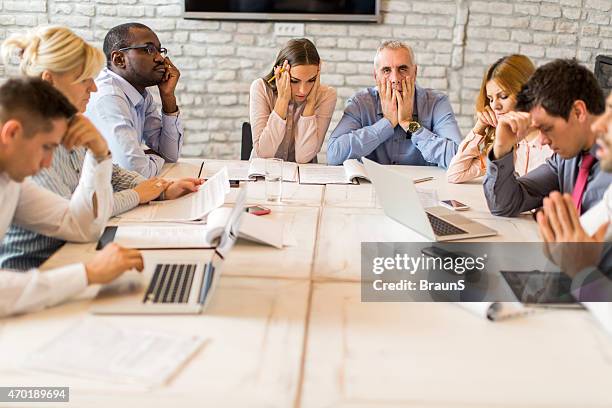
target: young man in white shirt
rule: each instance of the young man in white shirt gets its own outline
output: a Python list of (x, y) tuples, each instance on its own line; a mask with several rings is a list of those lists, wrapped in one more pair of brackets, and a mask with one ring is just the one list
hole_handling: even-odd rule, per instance
[[(579, 218), (570, 194), (561, 195), (558, 191), (543, 200), (544, 208), (537, 216), (540, 232), (545, 242), (549, 256), (572, 280), (572, 291), (594, 315), (611, 335), (612, 333), (612, 302), (612, 282), (611, 278), (612, 268), (609, 252), (604, 255), (605, 247), (602, 243), (612, 241), (612, 229), (610, 223), (612, 216), (612, 184), (605, 193), (602, 200)], [(592, 131), (598, 134), (598, 148), (597, 153), (602, 171), (612, 172), (612, 93), (606, 99), (606, 111), (592, 125)]]
[[(76, 110), (60, 92), (40, 79), (11, 79), (0, 87), (0, 203), (0, 240), (12, 222), (39, 232), (68, 240), (85, 242), (97, 239), (112, 210), (112, 188), (110, 182), (112, 163), (107, 144), (87, 119), (80, 115), (75, 116)], [(124, 249), (114, 245), (98, 253), (88, 264), (76, 264), (41, 273), (37, 270), (22, 273), (0, 270), (0, 316), (36, 310), (59, 303), (81, 292), (88, 284), (109, 282), (130, 268), (143, 269), (143, 263), (139, 252)], [(26, 179), (40, 170), (50, 166), (54, 149), (61, 143), (69, 149), (76, 146), (84, 146), (88, 148), (81, 181), (71, 200), (66, 200)]]

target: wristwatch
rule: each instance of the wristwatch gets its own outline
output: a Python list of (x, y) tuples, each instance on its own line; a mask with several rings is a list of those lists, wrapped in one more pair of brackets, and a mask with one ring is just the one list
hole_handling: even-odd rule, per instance
[(416, 121), (410, 121), (408, 124), (408, 132), (413, 133), (414, 133), (420, 129), (421, 127), (421, 125)]

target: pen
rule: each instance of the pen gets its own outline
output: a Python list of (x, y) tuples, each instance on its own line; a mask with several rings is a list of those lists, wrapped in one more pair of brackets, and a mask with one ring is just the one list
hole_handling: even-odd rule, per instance
[(434, 177), (430, 176), (429, 177), (425, 177), (416, 179), (413, 179), (413, 181), (415, 184), (418, 183), (429, 181), (434, 179)]
[(201, 178), (201, 176), (203, 169), (204, 165), (204, 161), (202, 161), (199, 171), (197, 178), (199, 178), (197, 179)]
[[(270, 78), (267, 82), (271, 84), (274, 79), (275, 81), (276, 77), (277, 76), (274, 76)], [(284, 72), (285, 72), (284, 68), (281, 68), (279, 72), (278, 73), (279, 75), (283, 73)]]

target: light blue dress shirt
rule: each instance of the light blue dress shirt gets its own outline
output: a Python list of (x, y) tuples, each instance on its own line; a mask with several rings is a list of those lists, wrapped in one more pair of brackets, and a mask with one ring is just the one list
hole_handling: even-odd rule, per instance
[(368, 88), (359, 92), (348, 100), (343, 116), (329, 139), (327, 154), (328, 163), (334, 165), (342, 164), (345, 160), (365, 157), (382, 164), (421, 165), (429, 165), (447, 168), (452, 158), (457, 152), (462, 136), (450, 103), (447, 96), (440, 92), (415, 86), (415, 96), (414, 111), (422, 128), (410, 136), (400, 125), (393, 128), (390, 122), (383, 115), (379, 94), (377, 88)]
[[(165, 161), (176, 162), (180, 156), (183, 140), (183, 128), (178, 115), (160, 114), (148, 89), (142, 95), (124, 78), (105, 68), (95, 81), (99, 92), (93, 92), (85, 114), (91, 120), (108, 142), (115, 163), (126, 169), (135, 171), (147, 178), (157, 176), (160, 172)], [(161, 155), (145, 154), (145, 145)]]

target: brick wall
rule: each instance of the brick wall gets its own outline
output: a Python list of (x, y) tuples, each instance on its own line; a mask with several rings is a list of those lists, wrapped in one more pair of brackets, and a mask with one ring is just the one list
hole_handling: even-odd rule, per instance
[[(338, 103), (330, 131), (340, 117), (346, 98), (362, 87), (372, 85), (372, 54), (381, 40), (395, 38), (409, 42), (415, 49), (419, 66), (419, 84), (447, 91), (464, 132), (472, 126), (473, 102), (486, 66), (505, 54), (519, 52), (532, 57), (537, 64), (561, 57), (575, 57), (592, 68), (597, 54), (612, 55), (612, 0), (519, 0), (497, 1), (443, 0), (414, 1), (408, 0), (382, 0), (383, 24), (305, 23), (305, 34), (315, 42), (325, 62), (321, 81), (338, 88)], [(237, 158), (239, 154), (241, 122), (248, 120), (248, 93), (250, 82), (270, 69), (277, 50), (288, 38), (274, 36), (272, 22), (195, 21), (182, 19), (183, 0), (0, 0), (0, 40), (13, 32), (48, 23), (67, 25), (88, 40), (100, 46), (106, 31), (113, 26), (128, 21), (140, 21), (154, 29), (182, 73), (178, 94), (186, 130), (185, 155), (201, 155), (213, 158)], [(0, 77), (13, 72), (0, 67)]]

